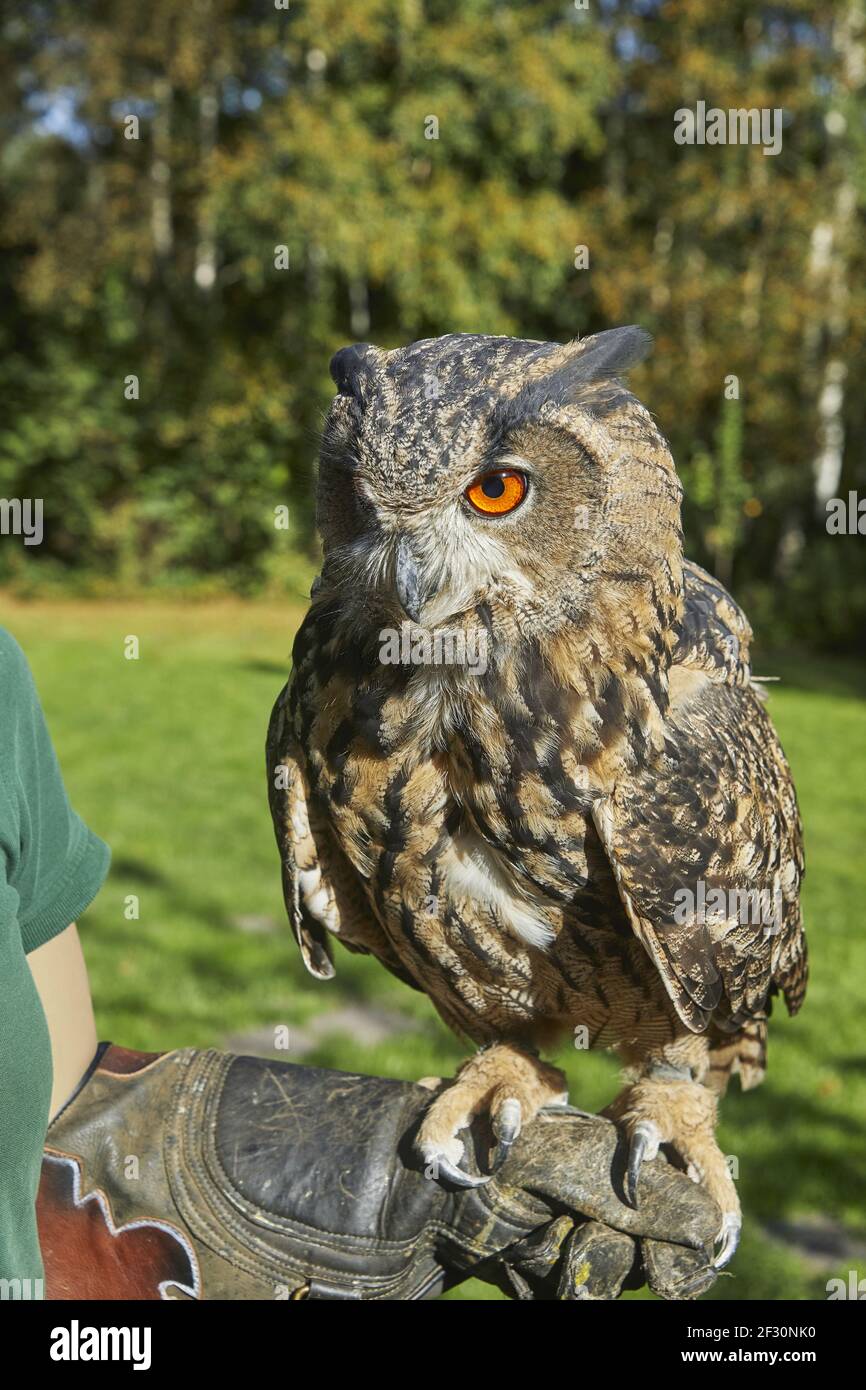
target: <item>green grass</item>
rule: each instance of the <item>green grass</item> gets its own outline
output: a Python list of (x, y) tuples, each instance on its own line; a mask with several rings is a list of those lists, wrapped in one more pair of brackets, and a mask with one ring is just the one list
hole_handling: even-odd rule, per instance
[[(464, 1053), (425, 1000), (368, 959), (338, 953), (336, 981), (320, 985), (305, 974), (284, 918), (263, 773), (263, 739), (271, 703), (284, 682), (299, 605), (141, 602), (115, 603), (9, 602), (1, 617), (29, 654), (74, 805), (113, 848), (112, 876), (81, 924), (101, 1036), (145, 1049), (226, 1044), (229, 1037), (287, 1024), (290, 1036), (324, 1011), (363, 1003), (405, 1016), (405, 1030), (367, 1046), (345, 1033), (321, 1038), (304, 1060), (406, 1078), (452, 1072)], [(865, 665), (789, 654), (756, 662), (757, 674), (781, 672), (784, 682), (771, 688), (771, 710), (793, 766), (806, 826), (808, 868), (804, 894), (813, 973), (804, 1011), (792, 1021), (779, 1009), (771, 1025), (769, 1073), (762, 1088), (743, 1096), (735, 1086), (723, 1106), (720, 1136), (724, 1150), (737, 1156), (746, 1232), (730, 1278), (720, 1279), (713, 1296), (732, 1299), (824, 1298), (826, 1281), (857, 1264), (849, 1253), (819, 1265), (766, 1233), (765, 1223), (824, 1218), (863, 1243), (866, 1088), (866, 938), (861, 928), (866, 872)], [(617, 1090), (617, 1066), (608, 1055), (574, 1053), (560, 1059), (567, 1069), (574, 1103), (595, 1110)], [(494, 1292), (474, 1282), (452, 1293), (451, 1298), (498, 1298)], [(244, 931), (237, 920), (250, 918), (278, 924), (270, 930)], [(139, 637), (140, 660), (124, 659), (124, 638)], [(133, 893), (140, 899), (139, 920), (125, 916), (125, 900)]]

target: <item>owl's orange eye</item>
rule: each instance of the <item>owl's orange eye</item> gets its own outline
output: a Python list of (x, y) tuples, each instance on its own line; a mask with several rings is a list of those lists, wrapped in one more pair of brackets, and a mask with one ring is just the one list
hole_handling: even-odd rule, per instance
[(486, 474), (480, 478), (467, 489), (465, 495), (467, 499), (478, 512), (488, 516), (504, 515), (516, 509), (525, 498), (527, 491), (527, 480), (525, 474), (512, 470), (498, 470)]

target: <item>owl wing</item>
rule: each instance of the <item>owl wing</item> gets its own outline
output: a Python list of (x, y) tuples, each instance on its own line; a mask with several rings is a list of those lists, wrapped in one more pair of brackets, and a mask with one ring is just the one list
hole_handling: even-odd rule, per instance
[(683, 565), (684, 589), (684, 606), (677, 645), (673, 655), (673, 663), (704, 671), (711, 679), (735, 685), (748, 685), (751, 679), (749, 659), (752, 630), (745, 615), (718, 580), (693, 562), (685, 561)]
[(671, 703), (666, 725), (666, 747), (660, 761), (623, 779), (594, 808), (594, 820), (633, 929), (656, 966), (680, 1018), (694, 1032), (704, 1031), (711, 1022), (728, 1033), (767, 1016), (769, 996), (782, 991), (791, 1014), (799, 1008), (806, 986), (806, 947), (799, 906), (799, 888), (804, 866), (799, 814), (789, 768), (748, 668), (748, 622), (721, 586), (694, 565), (686, 573), (686, 607), (671, 680)]
[(266, 740), (266, 759), (269, 803), (281, 864), (283, 897), (292, 929), (308, 971), (318, 979), (328, 979), (336, 975), (329, 937), (333, 934), (352, 952), (373, 954), (404, 983), (420, 988), (400, 963), (373, 914), (359, 876), (336, 843), (323, 819), (317, 813), (310, 790), (304, 750), (294, 731), (293, 706), (298, 696), (293, 677), (282, 690), (273, 708)]
[(266, 742), (266, 758), (269, 804), (281, 863), (283, 896), (290, 923), (308, 971), (318, 979), (332, 978), (335, 972), (327, 933), (339, 928), (334, 890), (323, 873), (310, 823), (308, 786), (303, 753), (293, 735), (290, 711), (291, 680), (278, 696), (271, 715)]

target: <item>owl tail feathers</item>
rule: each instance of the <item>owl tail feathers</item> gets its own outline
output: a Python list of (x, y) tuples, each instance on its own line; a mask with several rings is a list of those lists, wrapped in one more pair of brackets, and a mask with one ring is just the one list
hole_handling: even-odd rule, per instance
[(805, 937), (801, 930), (798, 955), (789, 964), (780, 985), (789, 1015), (795, 1015), (801, 1007), (806, 991), (809, 973), (808, 966), (808, 955)]
[(765, 1076), (767, 1057), (767, 1025), (765, 1020), (757, 1020), (747, 1024), (730, 1040), (711, 1048), (709, 1056), (710, 1065), (706, 1083), (720, 1094), (724, 1094), (731, 1076), (739, 1074), (741, 1088), (745, 1091), (752, 1089), (761, 1083)]

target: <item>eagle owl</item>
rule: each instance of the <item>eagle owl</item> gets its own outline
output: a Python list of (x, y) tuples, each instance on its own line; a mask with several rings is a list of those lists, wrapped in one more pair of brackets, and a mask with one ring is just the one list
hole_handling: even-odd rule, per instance
[(268, 783), (288, 914), (307, 967), (318, 979), (334, 974), (329, 937), (374, 956), (403, 981), (427, 993), (445, 1022), (480, 1048), (431, 1104), (416, 1140), (421, 1156), (452, 1182), (485, 1181), (463, 1172), (461, 1132), (479, 1112), (490, 1116), (493, 1169), (540, 1106), (566, 1102), (564, 1075), (538, 1053), (566, 1041), (617, 1048), (628, 1082), (609, 1110), (629, 1136), (626, 1197), (638, 1203), (641, 1166), (666, 1144), (721, 1207), (718, 1266), (731, 1258), (741, 1225), (737, 1193), (714, 1135), (717, 1100), (734, 1070), (747, 1088), (762, 1079), (770, 998), (780, 990), (793, 1014), (806, 990), (806, 952), (798, 899), (803, 863), (797, 804), (788, 767), (750, 671), (748, 620), (718, 582), (682, 556), (679, 482), (666, 441), (621, 377), (647, 351), (647, 336), (631, 326), (564, 345), (458, 332), (388, 352), (366, 343), (344, 348), (330, 362), (337, 391), (324, 428), (317, 501), (324, 561), (294, 646), (292, 675), (274, 707), (267, 742)]

